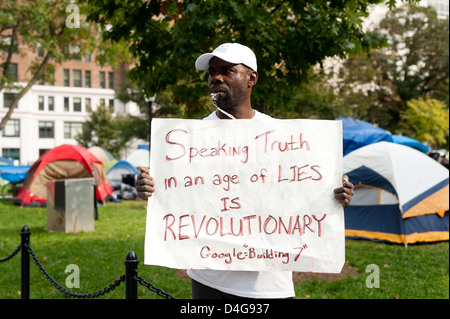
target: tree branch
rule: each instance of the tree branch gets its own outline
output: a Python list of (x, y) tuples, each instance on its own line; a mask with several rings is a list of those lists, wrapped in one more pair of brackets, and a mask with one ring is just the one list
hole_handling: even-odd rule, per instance
[[(53, 50), (47, 50), (47, 53), (41, 63), (38, 69), (32, 78), (28, 83), (19, 93), (9, 108), (8, 111), (0, 123), (0, 130), (2, 130), (11, 116), (20, 99), (25, 95), (41, 76), (45, 69), (49, 61), (53, 54)], [(55, 40), (57, 40), (63, 35), (66, 25), (65, 27), (65, 21), (61, 24), (61, 28), (56, 35)], [(55, 29), (51, 28), (51, 33)]]
[(12, 29), (11, 41), (8, 50), (7, 56), (5, 62), (3, 63), (2, 70), (2, 77), (0, 80), (0, 91), (4, 88), (6, 75), (8, 71), (9, 67), (11, 63), (12, 54), (14, 53), (14, 44), (18, 42), (17, 39), (17, 25), (15, 25)]

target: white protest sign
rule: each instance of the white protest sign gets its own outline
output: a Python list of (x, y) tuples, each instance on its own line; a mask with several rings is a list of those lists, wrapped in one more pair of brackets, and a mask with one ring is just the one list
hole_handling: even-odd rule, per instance
[(184, 269), (252, 270), (256, 271), (283, 270), (339, 273), (344, 263), (345, 255), (344, 215), (342, 206), (334, 198), (333, 189), (342, 186), (342, 125), (340, 121), (304, 120), (203, 120), (153, 119), (152, 124), (150, 174), (155, 179), (155, 191), (148, 201), (144, 263)]

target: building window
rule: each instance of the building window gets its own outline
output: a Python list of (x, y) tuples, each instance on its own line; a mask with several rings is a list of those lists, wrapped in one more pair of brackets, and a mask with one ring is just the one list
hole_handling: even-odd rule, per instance
[(70, 110), (69, 99), (68, 97), (64, 97), (64, 110), (65, 112), (69, 112)]
[(54, 122), (48, 121), (39, 121), (39, 138), (54, 138)]
[(105, 100), (106, 101), (105, 99), (100, 99), (100, 106), (104, 107), (105, 106), (106, 106)]
[[(8, 53), (9, 52), (9, 48), (11, 45), (12, 38), (9, 34), (8, 36), (2, 36), (2, 42), (0, 45), (4, 53)], [(12, 52), (14, 53), (18, 53), (18, 50), (17, 41), (14, 41), (13, 45), (13, 49)]]
[(114, 73), (112, 72), (108, 72), (108, 86), (110, 89), (114, 89)]
[(101, 70), (100, 75), (100, 88), (106, 88), (106, 85), (105, 72), (102, 72)]
[(44, 109), (44, 96), (38, 96), (38, 109), (39, 111), (43, 111)]
[(109, 99), (109, 109), (112, 111), (114, 111), (114, 99)]
[[(8, 108), (9, 109), (15, 100), (18, 94), (14, 93), (4, 93), (3, 98), (4, 98), (3, 102), (4, 108)], [(19, 105), (16, 105), (16, 109), (17, 107)]]
[(86, 112), (90, 112), (92, 111), (91, 104), (91, 99), (89, 98), (85, 98), (85, 104)]
[(2, 131), (2, 136), (5, 137), (20, 137), (20, 120), (16, 119), (11, 119), (7, 121), (5, 126)]
[(20, 149), (16, 148), (3, 148), (2, 151), (2, 156), (9, 159), (14, 160), (18, 160), (20, 163)]
[(66, 69), (64, 69), (63, 72), (63, 78), (64, 86), (70, 86), (70, 70)]
[(51, 150), (49, 149), (39, 149), (39, 157), (43, 155), (46, 151)]
[(50, 111), (54, 111), (54, 98), (53, 96), (49, 96), (48, 99), (48, 110)]
[(73, 86), (76, 87), (82, 87), (82, 71), (80, 70), (73, 70)]
[(84, 61), (87, 62), (91, 62), (91, 54), (92, 52), (88, 49), (85, 48), (84, 53)]
[(72, 45), (72, 52), (71, 56), (73, 60), (81, 61), (81, 56), (80, 52), (81, 50), (79, 46), (77, 45)]
[(53, 69), (51, 70), (44, 70), (46, 71), (42, 73), (38, 80), (38, 84), (41, 85), (45, 85), (46, 82), (51, 85), (54, 85), (55, 79), (54, 75), (54, 71)]
[(11, 63), (8, 65), (7, 74), (14, 82), (16, 82), (18, 81), (18, 64), (16, 63)]
[(81, 112), (82, 109), (81, 104), (81, 98), (73, 98), (73, 111), (76, 112)]
[(64, 138), (68, 139), (71, 138), (73, 139), (74, 138), (79, 134), (82, 132), (82, 123), (74, 122), (64, 122)]
[(44, 58), (45, 54), (45, 52), (43, 47), (39, 42), (37, 45), (37, 56), (40, 58)]
[(91, 86), (91, 71), (86, 70), (85, 73), (85, 87), (90, 88)]

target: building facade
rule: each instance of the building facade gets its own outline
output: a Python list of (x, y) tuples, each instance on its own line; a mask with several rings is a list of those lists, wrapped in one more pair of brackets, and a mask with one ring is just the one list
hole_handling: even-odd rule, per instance
[[(124, 103), (115, 98), (115, 90), (121, 87), (124, 82), (127, 65), (121, 65), (117, 68), (101, 66), (96, 63), (94, 54), (81, 56), (73, 54), (72, 59), (55, 65), (52, 83), (38, 81), (19, 101), (10, 119), (0, 133), (0, 156), (12, 159), (17, 163), (28, 166), (36, 161), (42, 153), (62, 144), (78, 144), (74, 138), (81, 130), (83, 124), (89, 117), (89, 110), (95, 110), (100, 105), (108, 106), (118, 114), (126, 114), (139, 115), (139, 109), (134, 102)], [(14, 79), (16, 85), (25, 86), (31, 77), (29, 69), (33, 62), (43, 58), (44, 54), (40, 49), (34, 50), (19, 50), (12, 55), (9, 73)], [(3, 89), (0, 93), (0, 119), (5, 116), (18, 90), (7, 91)], [(69, 49), (75, 54), (78, 48), (74, 46)], [(17, 53), (28, 52), (25, 55)], [(0, 51), (0, 55), (7, 53)], [(5, 42), (9, 39), (1, 39)]]
[(424, 5), (427, 5), (432, 6), (436, 9), (438, 16), (441, 19), (445, 19), (449, 17), (449, 1), (447, 0), (425, 0), (420, 3), (424, 2), (423, 6)]
[[(387, 4), (379, 4), (371, 6), (369, 10), (370, 14), (368, 18), (364, 22), (364, 28), (369, 29), (373, 29), (379, 27), (380, 22), (386, 15), (389, 10)], [(438, 18), (444, 20), (449, 17), (449, 0), (421, 0), (417, 5), (426, 7), (431, 6), (436, 10)], [(401, 1), (397, 0), (395, 5), (398, 7), (406, 4)]]

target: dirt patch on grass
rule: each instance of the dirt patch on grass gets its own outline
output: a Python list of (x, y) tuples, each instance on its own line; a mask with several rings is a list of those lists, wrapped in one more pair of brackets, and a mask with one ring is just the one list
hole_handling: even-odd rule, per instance
[(190, 278), (187, 274), (185, 269), (180, 269), (176, 271), (176, 276), (183, 279), (190, 279)]
[(326, 281), (330, 282), (347, 278), (348, 276), (353, 277), (358, 277), (359, 273), (356, 267), (350, 266), (347, 261), (343, 267), (342, 272), (337, 274), (325, 273), (321, 273), (299, 272), (293, 272), (293, 279), (294, 285), (304, 281), (311, 280)]

